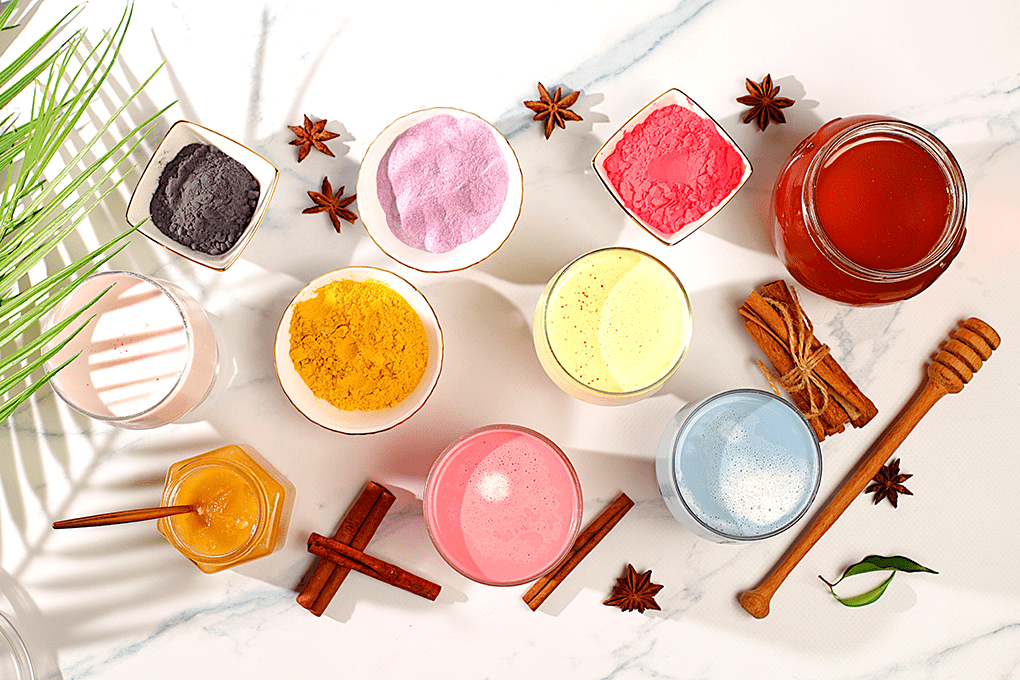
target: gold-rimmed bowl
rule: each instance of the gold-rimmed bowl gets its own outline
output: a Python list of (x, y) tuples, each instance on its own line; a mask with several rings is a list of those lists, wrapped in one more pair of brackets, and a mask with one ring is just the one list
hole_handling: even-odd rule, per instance
[[(386, 255), (406, 266), (422, 272), (450, 272), (464, 269), (479, 263), (500, 248), (510, 235), (520, 215), (523, 199), (523, 176), (518, 159), (508, 140), (492, 125), (477, 115), (459, 109), (438, 107), (413, 112), (397, 119), (383, 130), (370, 145), (362, 162), (357, 181), (359, 215), (369, 235)], [(401, 134), (416, 125), (439, 115), (450, 115), (456, 118), (477, 120), (485, 124), (490, 131), (507, 164), (509, 181), (506, 197), (501, 211), (493, 223), (479, 237), (464, 243), (445, 253), (434, 253), (405, 244), (391, 230), (379, 195), (378, 178), (380, 166), (387, 152)]]
[[(265, 215), (279, 179), (279, 171), (270, 161), (242, 144), (208, 128), (192, 122), (181, 120), (173, 124), (158, 146), (144, 169), (127, 206), (126, 220), (150, 240), (191, 261), (222, 272), (232, 265), (252, 238)], [(150, 218), (150, 203), (164, 169), (184, 147), (193, 143), (199, 143), (213, 146), (240, 163), (249, 170), (259, 183), (259, 198), (252, 216), (237, 242), (228, 250), (218, 255), (212, 255), (192, 249), (161, 232)]]
[[(434, 310), (423, 294), (409, 282), (396, 274), (384, 269), (364, 266), (349, 266), (320, 276), (303, 288), (289, 304), (278, 327), (274, 351), (277, 376), (287, 397), (299, 412), (309, 420), (324, 428), (345, 434), (372, 434), (388, 430), (405, 421), (422, 408), (436, 387), (442, 367), (444, 350), (442, 330)], [(386, 284), (407, 301), (424, 323), (428, 345), (428, 358), (425, 372), (415, 389), (403, 400), (389, 408), (369, 411), (344, 411), (325, 400), (315, 396), (294, 367), (290, 354), (291, 345), (290, 328), (294, 308), (297, 303), (313, 298), (323, 286), (338, 280), (376, 281)]]
[[(750, 162), (740, 148), (720, 125), (694, 101), (680, 90), (674, 88), (669, 90), (650, 102), (635, 114), (609, 138), (592, 159), (593, 168), (605, 187), (628, 216), (649, 233), (665, 245), (674, 245), (696, 231), (718, 213), (733, 197), (750, 177), (752, 170)], [(741, 177), (735, 187), (718, 201), (705, 213), (699, 218), (685, 224), (673, 233), (667, 233), (655, 227), (627, 205), (610, 179), (604, 167), (605, 160), (613, 154), (621, 140), (636, 127), (647, 120), (650, 115), (659, 110), (672, 105), (680, 106), (711, 122), (726, 144), (736, 151), (741, 160), (743, 170)]]

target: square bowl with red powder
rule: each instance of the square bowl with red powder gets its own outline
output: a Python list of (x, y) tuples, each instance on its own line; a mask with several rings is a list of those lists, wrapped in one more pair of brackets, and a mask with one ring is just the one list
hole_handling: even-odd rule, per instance
[(161, 141), (144, 169), (127, 206), (126, 221), (155, 243), (191, 261), (218, 271), (224, 271), (236, 261), (252, 238), (265, 215), (279, 179), (279, 171), (269, 160), (237, 141), (196, 123), (181, 120), (174, 123)]
[(667, 245), (674, 245), (706, 223), (731, 199), (751, 175), (752, 167), (746, 156), (718, 123), (690, 98), (678, 89), (670, 89), (648, 104), (626, 122), (597, 152), (592, 161), (595, 171), (608, 190), (630, 217), (651, 234)]

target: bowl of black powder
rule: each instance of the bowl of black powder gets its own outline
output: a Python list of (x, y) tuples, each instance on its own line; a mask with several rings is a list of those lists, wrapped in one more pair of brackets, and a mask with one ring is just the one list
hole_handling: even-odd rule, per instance
[(224, 270), (234, 263), (254, 234), (266, 211), (279, 177), (278, 169), (265, 158), (241, 144), (205, 127), (186, 121), (178, 121), (168, 131), (145, 168), (128, 205), (126, 220), (151, 240), (188, 259), (216, 270)]

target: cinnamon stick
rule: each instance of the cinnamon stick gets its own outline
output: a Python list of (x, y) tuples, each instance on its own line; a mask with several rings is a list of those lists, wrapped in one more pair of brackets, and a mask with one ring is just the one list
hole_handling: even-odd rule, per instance
[[(877, 408), (872, 401), (865, 396), (849, 376), (832, 356), (828, 355), (818, 368), (819, 376), (834, 389), (834, 393), (837, 399), (844, 399), (853, 406), (857, 413), (847, 409), (852, 424), (856, 427), (861, 427), (871, 420), (878, 413)], [(798, 310), (803, 319), (803, 313), (793, 293), (784, 281), (779, 280), (765, 285), (761, 288), (770, 296)], [(818, 349), (822, 344), (812, 335), (812, 349)]]
[(551, 572), (536, 581), (523, 597), (526, 604), (534, 611), (545, 601), (565, 578), (595, 547), (633, 506), (634, 502), (623, 492), (608, 507), (585, 528), (575, 541), (563, 562)]
[[(344, 517), (334, 536), (334, 540), (351, 546), (359, 550), (364, 550), (374, 535), (385, 515), (395, 501), (394, 495), (381, 485), (370, 481)], [(317, 616), (321, 616), (350, 572), (350, 568), (338, 566), (333, 562), (321, 558), (316, 563), (297, 598), (297, 602)]]
[[(795, 369), (801, 370), (807, 383), (802, 386), (784, 385), (791, 400), (807, 417), (820, 442), (827, 436), (844, 431), (846, 422), (861, 428), (878, 413), (874, 403), (863, 394), (821, 342), (814, 336), (810, 324), (793, 291), (780, 279), (761, 286), (759, 290), (751, 293), (738, 311), (745, 319), (745, 328), (769, 359), (780, 376), (796, 374)], [(822, 405), (818, 403), (820, 394)]]
[(357, 571), (380, 581), (433, 601), (438, 597), (442, 586), (438, 585), (388, 562), (367, 554), (350, 546), (313, 532), (308, 538), (308, 551), (347, 569)]

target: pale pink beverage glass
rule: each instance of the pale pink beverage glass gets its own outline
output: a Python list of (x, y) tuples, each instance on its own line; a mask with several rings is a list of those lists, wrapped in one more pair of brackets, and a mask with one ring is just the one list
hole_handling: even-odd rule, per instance
[(211, 390), (218, 367), (217, 345), (209, 318), (196, 300), (184, 290), (174, 284), (127, 271), (111, 271), (90, 275), (64, 300), (51, 311), (46, 320), (47, 328), (56, 325), (108, 288), (75, 324), (79, 324), (92, 317), (85, 326), (46, 366), (48, 371), (75, 357), (49, 381), (55, 392), (75, 410), (94, 419), (127, 429), (149, 429), (170, 423), (190, 412), (202, 402)]
[(561, 449), (540, 433), (522, 426), (500, 424), (483, 427), (467, 433), (447, 447), (434, 463), (427, 479), (424, 497), (424, 514), (429, 535), (441, 556), (457, 571), (468, 578), (485, 585), (508, 586), (530, 582), (549, 572), (563, 560), (577, 536), (581, 520), (582, 498), (580, 483), (572, 465)]

